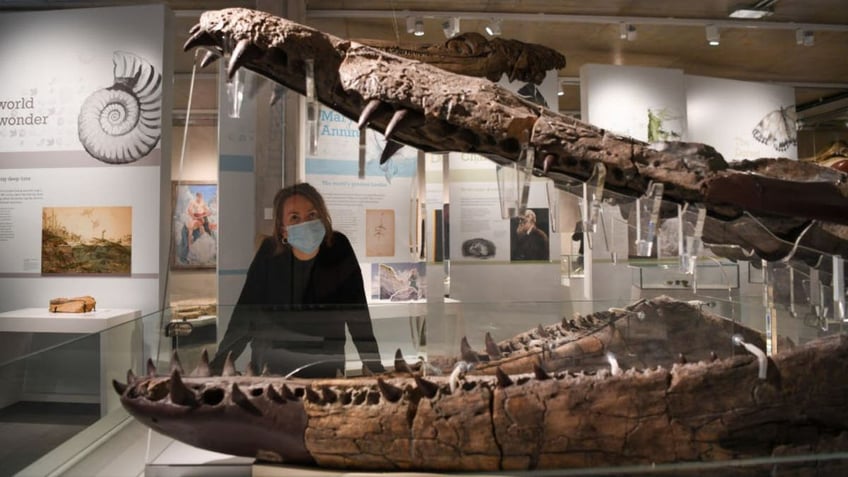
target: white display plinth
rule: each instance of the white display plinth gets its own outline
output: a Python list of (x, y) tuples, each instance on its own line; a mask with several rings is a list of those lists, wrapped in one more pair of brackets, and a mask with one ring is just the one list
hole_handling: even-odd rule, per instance
[(141, 314), (140, 310), (126, 309), (104, 309), (83, 313), (56, 313), (50, 312), (45, 308), (27, 308), (18, 310), (0, 313), (0, 331), (13, 332), (48, 333), (66, 333), (87, 334), (98, 333), (110, 328), (139, 318)]
[(141, 311), (136, 309), (103, 309), (85, 313), (51, 313), (45, 308), (28, 308), (0, 313), (0, 340), (7, 351), (3, 356), (2, 362), (7, 363), (2, 370), (6, 384), (0, 392), (0, 407), (19, 401), (76, 402), (100, 404), (101, 415), (106, 415), (110, 410), (120, 406), (118, 397), (112, 388), (111, 379), (123, 379), (129, 369), (137, 368), (134, 357), (141, 357)]

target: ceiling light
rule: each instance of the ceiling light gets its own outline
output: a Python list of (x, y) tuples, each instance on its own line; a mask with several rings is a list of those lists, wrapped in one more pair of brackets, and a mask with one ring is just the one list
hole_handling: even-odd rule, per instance
[(423, 24), (423, 20), (421, 17), (413, 16), (408, 16), (406, 20), (407, 32), (416, 36), (424, 36)]
[(763, 18), (772, 14), (773, 12), (770, 10), (747, 8), (738, 8), (730, 13), (729, 17), (733, 18), (742, 19), (758, 19)]
[(491, 36), (497, 36), (501, 35), (501, 24), (502, 20), (499, 18), (493, 18), (489, 24), (485, 27), (485, 31)]
[(445, 19), (442, 23), (442, 27), (445, 37), (449, 39), (459, 34), (460, 30), (460, 19), (457, 17), (450, 17), (452, 18)]
[(798, 29), (795, 33), (796, 39), (796, 44), (806, 46), (814, 46), (815, 42), (815, 39), (813, 31), (807, 30)]
[(710, 46), (718, 46), (720, 43), (720, 36), (719, 31), (717, 26), (711, 24), (706, 26), (706, 40)]
[(755, 3), (750, 5), (741, 5), (737, 7), (729, 13), (729, 17), (740, 19), (759, 19), (773, 14), (773, 6), (778, 0), (760, 0)]
[(624, 40), (633, 41), (637, 38), (637, 33), (636, 28), (634, 25), (626, 23), (619, 23), (619, 35), (620, 39)]

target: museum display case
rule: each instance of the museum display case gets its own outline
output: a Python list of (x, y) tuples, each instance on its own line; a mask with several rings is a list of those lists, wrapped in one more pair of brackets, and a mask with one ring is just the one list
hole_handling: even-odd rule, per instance
[(45, 307), (0, 313), (5, 346), (0, 369), (2, 380), (2, 420), (9, 429), (0, 461), (0, 468), (9, 475), (55, 475), (75, 464), (107, 437), (113, 435), (127, 424), (129, 417), (121, 405), (111, 380), (125, 380), (129, 369), (139, 373), (148, 358), (156, 356), (161, 324), (161, 312), (142, 316), (138, 310), (104, 308), (97, 311), (77, 314), (48, 313)]
[[(637, 380), (660, 366), (686, 380), (683, 368), (695, 372), (707, 368), (711, 355), (736, 364), (732, 379), (713, 374), (702, 389), (680, 395), (681, 405), (707, 406), (710, 401), (719, 404), (725, 378), (745, 387), (749, 379), (756, 384), (758, 371), (756, 352), (744, 346), (759, 338), (767, 373), (783, 370), (785, 381), (795, 375), (776, 355), (825, 337), (845, 334), (844, 321), (831, 318), (812, 319), (802, 316), (801, 307), (807, 313), (815, 312), (805, 298), (793, 303), (783, 294), (771, 304), (763, 300), (769, 285), (757, 282), (745, 266), (739, 270), (743, 280), (728, 296), (725, 290), (706, 289), (696, 294), (690, 288), (645, 288), (629, 285), (627, 294), (608, 300), (581, 301), (481, 302), (436, 299), (423, 303), (377, 304), (370, 308), (383, 363), (389, 371), (396, 370), (398, 355), (423, 378), (438, 382), (454, 372), (458, 363), (480, 358), (474, 365), (482, 372), (493, 358), (486, 353), (489, 340), (502, 344), (517, 335), (529, 347), (537, 346), (534, 356), (552, 378), (563, 383), (560, 394), (581, 386), (581, 380), (595, 380), (595, 391), (585, 391), (586, 406), (595, 401), (604, 381), (613, 382), (627, 375), (641, 391), (618, 389), (619, 409), (628, 426), (606, 417), (608, 442), (622, 440), (624, 448), (609, 444), (623, 455), (615, 461), (578, 467), (568, 466), (519, 472), (523, 475), (569, 474), (616, 475), (631, 472), (653, 474), (734, 471), (756, 475), (765, 471), (791, 472), (811, 466), (821, 469), (842, 469), (848, 454), (823, 448), (777, 452), (746, 449), (743, 456), (724, 460), (695, 457), (668, 462), (644, 462), (638, 453), (630, 455), (626, 437), (636, 431), (628, 427), (637, 425), (639, 404), (647, 391)], [(303, 467), (239, 458), (169, 440), (146, 463), (158, 475), (176, 475), (190, 467), (210, 472), (260, 472), (264, 475), (293, 475)], [(564, 362), (554, 359), (561, 342), (548, 348), (539, 342), (547, 340), (538, 329), (558, 330), (579, 329), (589, 323), (585, 334), (603, 340), (604, 328), (612, 324), (622, 342), (606, 342), (605, 354), (572, 356)], [(155, 366), (163, 380), (173, 366), (173, 351), (177, 351), (185, 382), (191, 384), (193, 371), (201, 363), (203, 346), (187, 345), (172, 350), (164, 347)], [(673, 322), (670, 315), (657, 317), (632, 306), (644, 300), (684, 304), (673, 313), (682, 313), (682, 322)], [(348, 343), (345, 375), (354, 388), (357, 379), (365, 379), (356, 349)], [(365, 419), (356, 413), (357, 404), (315, 404), (316, 408), (339, 414), (352, 413), (348, 419)], [(358, 475), (355, 469), (320, 468), (321, 475)], [(813, 374), (837, 363), (811, 362), (805, 372)], [(239, 373), (248, 373), (246, 355), (234, 363)], [(270, 376), (254, 379), (277, 386), (287, 382)], [(727, 328), (709, 326), (710, 316), (726, 320)], [(398, 385), (409, 375), (402, 372), (386, 379)], [(580, 342), (580, 332), (573, 335), (558, 335), (562, 341)], [(516, 475), (514, 470), (487, 471), (487, 475)], [(580, 419), (600, 419), (588, 407), (585, 411), (572, 410), (587, 413)], [(616, 272), (628, 275), (627, 263), (615, 264)], [(341, 397), (345, 385), (337, 379), (332, 386)], [(245, 391), (258, 389), (245, 378), (240, 381)], [(300, 386), (298, 378), (290, 378), (287, 385), (296, 391)], [(553, 432), (553, 423), (539, 427), (538, 433)], [(763, 428), (762, 432), (780, 439), (780, 431)], [(389, 414), (393, 406), (387, 402), (378, 408)], [(257, 393), (250, 398), (259, 405), (265, 397)], [(444, 388), (434, 400), (444, 399), (450, 393)], [(739, 404), (754, 413), (757, 404)], [(578, 424), (572, 432), (591, 433)], [(470, 370), (462, 382), (475, 382)], [(533, 380), (533, 370), (525, 372), (523, 379)], [(368, 436), (359, 445), (369, 448)], [(583, 324), (581, 317), (597, 316)], [(184, 424), (191, 423), (192, 416), (186, 414)], [(762, 381), (765, 391), (772, 378)], [(217, 378), (206, 378), (209, 387)], [(556, 396), (551, 394), (552, 406), (556, 405)]]
[[(26, 475), (84, 475), (127, 457), (109, 445), (128, 435), (134, 462), (150, 475), (297, 475), (301, 472), (338, 476), (377, 471), (484, 472), (488, 475), (767, 474), (815, 471), (828, 475), (846, 471), (843, 359), (846, 330), (845, 239), (827, 223), (839, 209), (810, 206), (814, 220), (785, 202), (762, 200), (755, 212), (716, 200), (657, 164), (679, 162), (710, 176), (710, 148), (684, 143), (645, 144), (559, 116), (552, 123), (592, 143), (550, 157), (546, 146), (446, 122), (466, 98), (451, 100), (437, 134), (399, 132), (410, 147), (385, 139), (403, 119), (384, 105), (368, 108), (360, 97), (334, 111), (319, 101), (327, 86), (321, 57), (298, 59), (293, 75), (303, 75), (303, 97), (267, 103), (282, 87), (243, 68), (232, 72), (233, 44), (225, 43), (214, 77), (218, 83), (217, 150), (202, 151), (213, 172), (182, 174), (196, 143), (183, 142), (180, 156), (157, 150), (132, 175), (124, 165), (109, 169), (100, 182), (115, 182), (128, 207), (115, 207), (102, 196), (85, 196), (88, 202), (25, 207), (34, 220), (17, 240), (41, 226), (65, 241), (20, 245), (25, 254), (4, 254), (16, 274), (47, 274), (49, 287), (32, 294), (56, 293), (90, 264), (61, 268), (71, 246), (108, 241), (136, 251), (125, 257), (101, 296), (128, 304), (66, 318), (29, 306), (0, 313), (4, 342), (2, 412), (33, 413), (41, 424), (63, 426), (68, 416), (52, 419), (48, 406), (15, 410), (18, 402), (47, 403), (75, 415), (73, 432), (49, 442), (37, 436), (19, 439), (0, 465)], [(236, 302), (260, 238), (273, 228), (271, 200), (281, 185), (298, 181), (314, 183), (326, 198), (336, 228), (348, 236), (359, 260), (380, 364), (388, 373), (373, 377), (348, 331), (339, 375), (312, 379), (263, 375), (262, 363), (251, 363), (249, 347), (221, 370), (208, 368), (238, 307)], [(683, 73), (662, 71), (661, 101), (674, 97), (671, 106), (638, 111), (635, 131), (647, 117), (655, 133), (680, 134)], [(543, 110), (516, 97), (532, 83), (502, 80), (494, 98), (517, 108), (502, 117)], [(134, 225), (135, 242), (92, 225), (107, 211)], [(287, 404), (313, 419), (309, 427), (279, 427), (273, 406)], [(279, 348), (314, 350), (324, 338), (304, 332), (280, 339)], [(28, 177), (48, 181), (47, 195), (60, 189), (64, 171), (50, 162)], [(533, 89), (539, 102), (556, 105), (556, 68)], [(290, 309), (240, 308), (274, 322), (296, 319)], [(308, 442), (309, 451), (293, 457), (267, 441)], [(697, 77), (699, 95), (739, 86)], [(169, 76), (161, 34), (153, 44), (155, 66)], [(655, 159), (638, 171), (630, 162), (634, 148)], [(9, 286), (4, 293), (12, 303), (37, 300)], [(309, 351), (299, 370), (326, 364)], [(432, 74), (428, 84), (450, 87), (450, 78)], [(815, 179), (828, 191), (842, 186), (826, 177)], [(308, 313), (297, 318), (320, 329), (320, 319)], [(143, 187), (158, 191), (158, 202), (149, 205)], [(105, 160), (79, 150), (75, 160)], [(69, 227), (85, 219), (86, 237)], [(154, 65), (139, 61), (139, 74), (155, 71)], [(118, 53), (111, 61), (133, 63), (132, 57)], [(351, 310), (334, 309), (329, 318), (345, 317)], [(75, 193), (89, 188), (85, 181), (75, 180)], [(108, 152), (108, 161), (126, 160)]]

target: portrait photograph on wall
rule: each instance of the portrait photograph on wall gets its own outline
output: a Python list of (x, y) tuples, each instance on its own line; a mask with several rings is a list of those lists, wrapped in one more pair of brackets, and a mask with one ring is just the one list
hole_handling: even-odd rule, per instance
[(88, 274), (129, 275), (131, 271), (132, 227), (132, 208), (122, 206), (92, 207), (43, 207), (42, 215), (41, 274)]
[(215, 268), (217, 263), (218, 211), (217, 185), (212, 183), (191, 182), (184, 181), (172, 183), (173, 211), (171, 267), (177, 269), (206, 269)]
[(510, 218), (510, 260), (515, 261), (549, 260), (550, 256), (549, 229), (549, 212), (547, 208), (526, 208), (518, 217)]

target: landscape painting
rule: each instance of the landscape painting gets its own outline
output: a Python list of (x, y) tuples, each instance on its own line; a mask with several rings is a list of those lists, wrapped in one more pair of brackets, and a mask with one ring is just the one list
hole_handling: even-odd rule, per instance
[(126, 206), (88, 207), (43, 207), (42, 215), (41, 274), (86, 274), (129, 275), (131, 271), (132, 227), (132, 207)]

